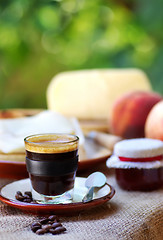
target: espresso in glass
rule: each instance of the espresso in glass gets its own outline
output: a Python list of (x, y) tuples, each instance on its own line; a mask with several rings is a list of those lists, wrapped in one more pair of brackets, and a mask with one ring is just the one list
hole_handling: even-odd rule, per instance
[(57, 203), (64, 202), (68, 199), (72, 198), (74, 183), (75, 178), (78, 164), (78, 147), (79, 139), (77, 136), (68, 134), (37, 134), (25, 138), (26, 160), (27, 171), (28, 171), (31, 182), (32, 188), (32, 192), (38, 200), (45, 202), (48, 201), (50, 202), (53, 201)]

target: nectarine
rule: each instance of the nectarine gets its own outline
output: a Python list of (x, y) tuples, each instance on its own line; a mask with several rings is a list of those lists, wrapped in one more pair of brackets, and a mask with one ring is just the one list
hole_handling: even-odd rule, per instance
[(158, 139), (163, 141), (163, 101), (161, 101), (155, 105), (151, 110), (146, 120), (145, 127), (145, 136), (148, 138)]
[(113, 134), (120, 136), (124, 138), (140, 138), (145, 136), (144, 129), (146, 119), (149, 113), (153, 106), (161, 100), (163, 99), (159, 94), (153, 92), (135, 91), (123, 95), (114, 102), (111, 113), (110, 126), (110, 132)]

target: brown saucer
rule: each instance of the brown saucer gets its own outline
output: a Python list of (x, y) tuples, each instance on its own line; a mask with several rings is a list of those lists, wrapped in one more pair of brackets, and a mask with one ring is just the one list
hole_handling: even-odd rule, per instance
[(107, 184), (103, 187), (96, 193), (95, 192), (94, 197), (92, 201), (85, 203), (81, 201), (83, 197), (87, 191), (87, 188), (84, 186), (86, 178), (76, 177), (75, 183), (74, 194), (74, 202), (70, 203), (62, 204), (38, 204), (24, 203), (19, 201), (15, 199), (15, 194), (18, 190), (22, 192), (23, 193), (26, 191), (30, 191), (31, 189), (30, 181), (29, 179), (25, 179), (13, 182), (2, 187), (0, 191), (0, 200), (8, 205), (22, 210), (29, 213), (40, 214), (48, 214), (54, 213), (58, 214), (67, 215), (87, 210), (101, 205), (108, 201), (114, 196), (115, 192), (114, 188), (111, 185)]

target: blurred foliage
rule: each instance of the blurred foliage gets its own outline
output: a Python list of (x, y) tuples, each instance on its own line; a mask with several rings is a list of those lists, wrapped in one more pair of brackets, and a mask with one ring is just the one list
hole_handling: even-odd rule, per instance
[(163, 94), (163, 16), (162, 12), (163, 6), (163, 0), (57, 0), (0, 0), (0, 96), (1, 94), (0, 108), (28, 108), (26, 107), (42, 108), (46, 107), (46, 88), (52, 77), (59, 72), (69, 70), (95, 68), (116, 68), (135, 67), (143, 69), (148, 75), (151, 81), (154, 90)]

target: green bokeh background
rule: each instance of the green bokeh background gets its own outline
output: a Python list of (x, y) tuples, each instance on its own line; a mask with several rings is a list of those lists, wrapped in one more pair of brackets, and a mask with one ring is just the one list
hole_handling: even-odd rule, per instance
[(50, 1), (46, 0), (0, 0), (0, 108), (46, 108), (46, 89), (52, 77), (62, 71), (82, 69), (105, 68), (126, 68), (133, 67), (140, 68), (146, 72), (150, 80), (154, 90), (163, 94), (163, 16), (162, 12), (163, 6), (163, 0), (56, 0)]

